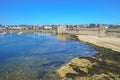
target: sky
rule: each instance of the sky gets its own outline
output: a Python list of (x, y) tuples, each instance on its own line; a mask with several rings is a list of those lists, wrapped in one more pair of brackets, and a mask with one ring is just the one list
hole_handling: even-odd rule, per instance
[(0, 24), (6, 24), (4, 25), (10, 24), (8, 25), (19, 24), (87, 24), (92, 23), (99, 24), (97, 23), (104, 24), (120, 24), (120, 0), (0, 0)]

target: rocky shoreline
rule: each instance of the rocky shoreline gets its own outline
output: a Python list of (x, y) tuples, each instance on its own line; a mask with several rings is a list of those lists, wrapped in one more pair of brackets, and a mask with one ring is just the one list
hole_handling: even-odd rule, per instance
[[(83, 43), (85, 43), (89, 46), (95, 49), (96, 51), (96, 55), (95, 55), (91, 57), (78, 57), (74, 59), (73, 59), (68, 63), (64, 65), (60, 68), (57, 71), (57, 72), (61, 78), (61, 80), (120, 80), (120, 61), (119, 63), (120, 59), (120, 52), (116, 51), (111, 50), (113, 49), (107, 48), (106, 49), (103, 45), (102, 47), (91, 43), (85, 42)], [(81, 40), (77, 39), (79, 38), (75, 36), (72, 36), (75, 38), (81, 42)]]

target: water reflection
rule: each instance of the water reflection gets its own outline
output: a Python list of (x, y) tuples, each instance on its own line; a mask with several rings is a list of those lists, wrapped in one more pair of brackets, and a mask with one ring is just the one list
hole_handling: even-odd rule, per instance
[(55, 77), (51, 74), (54, 74), (56, 69), (60, 67), (62, 65), (68, 62), (72, 59), (78, 56), (91, 56), (95, 54), (95, 50), (86, 45), (82, 43), (78, 43), (70, 40), (68, 39), (70, 38), (63, 35), (62, 36), (60, 35), (45, 34), (39, 33), (19, 33), (21, 34), (15, 33), (7, 33), (5, 36), (1, 37), (0, 38), (0, 79), (3, 80), (42, 80), (46, 80), (46, 78), (51, 77)]
[(5, 32), (2, 32), (2, 34), (0, 31), (0, 36), (4, 36), (8, 33)]
[(63, 35), (59, 35), (57, 36), (59, 40), (67, 40), (67, 37)]

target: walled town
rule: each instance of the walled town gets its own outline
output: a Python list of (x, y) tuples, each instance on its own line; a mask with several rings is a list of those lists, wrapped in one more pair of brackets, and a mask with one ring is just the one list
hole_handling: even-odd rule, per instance
[[(120, 27), (119, 23), (118, 25), (98, 24), (86, 24), (82, 25), (0, 25), (0, 35), (5, 35), (5, 33), (10, 32), (35, 32), (48, 33), (62, 35), (63, 38), (64, 36), (64, 34), (70, 35), (78, 41), (85, 43), (90, 46), (96, 50), (96, 55), (95, 55), (91, 57), (77, 57), (73, 59), (68, 63), (63, 65), (56, 71), (57, 73), (58, 74), (55, 78), (59, 78), (58, 77), (59, 74), (60, 78), (60, 80), (118, 80), (120, 79), (120, 58)], [(59, 79), (55, 79), (58, 80), (59, 80)], [(60, 37), (61, 39), (61, 36)]]

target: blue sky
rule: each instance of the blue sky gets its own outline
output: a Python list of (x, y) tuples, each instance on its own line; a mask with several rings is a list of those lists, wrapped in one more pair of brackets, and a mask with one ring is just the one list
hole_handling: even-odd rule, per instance
[(0, 0), (0, 24), (78, 24), (95, 23), (99, 23), (116, 24), (120, 24), (120, 0)]

